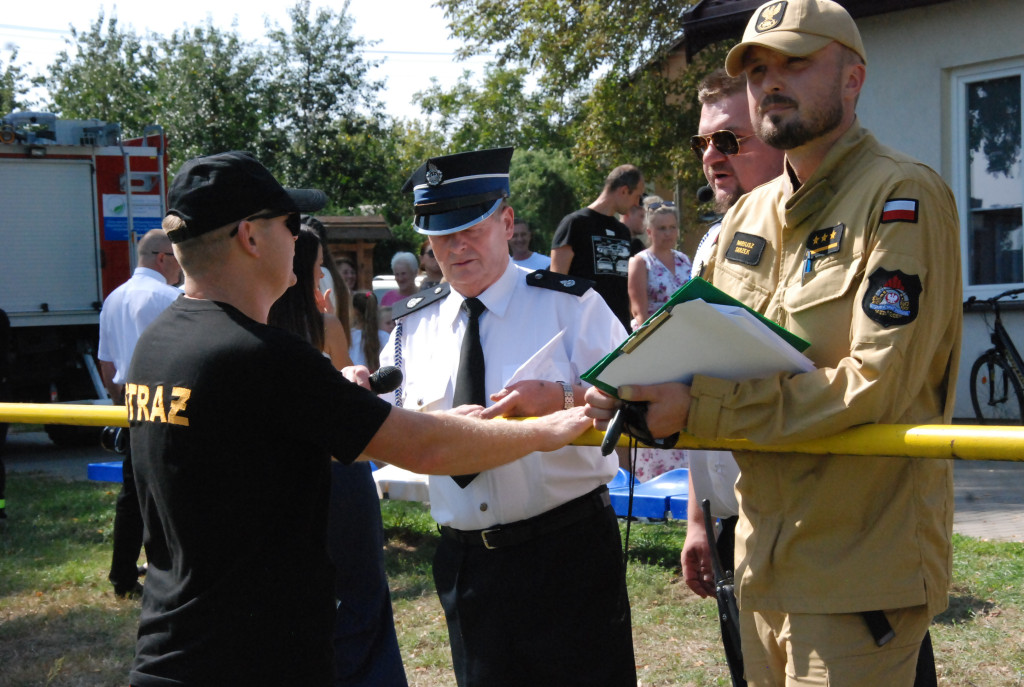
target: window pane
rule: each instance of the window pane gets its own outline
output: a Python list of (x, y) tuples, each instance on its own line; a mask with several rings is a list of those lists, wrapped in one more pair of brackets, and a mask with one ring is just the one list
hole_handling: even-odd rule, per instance
[(1024, 239), (1022, 225), (1022, 201), (1024, 197), (1021, 156), (1021, 76), (1013, 76), (974, 82), (967, 85), (969, 154), (970, 165), (968, 177), (970, 202), (968, 227), (970, 244), (970, 284), (1018, 283), (1024, 281)]

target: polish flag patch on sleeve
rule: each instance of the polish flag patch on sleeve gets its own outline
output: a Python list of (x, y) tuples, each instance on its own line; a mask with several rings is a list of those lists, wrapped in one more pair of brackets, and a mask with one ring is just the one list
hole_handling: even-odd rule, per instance
[(881, 219), (881, 223), (904, 222), (916, 223), (918, 215), (918, 200), (914, 199), (893, 199), (886, 202), (883, 208)]

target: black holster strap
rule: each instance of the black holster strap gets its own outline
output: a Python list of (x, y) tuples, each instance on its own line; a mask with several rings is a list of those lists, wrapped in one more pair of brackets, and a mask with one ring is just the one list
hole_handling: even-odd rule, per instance
[(883, 611), (877, 610), (875, 611), (866, 611), (861, 613), (878, 647), (882, 647), (892, 639), (894, 638), (895, 634)]
[(476, 546), (493, 549), (519, 545), (529, 541), (569, 526), (594, 515), (611, 506), (607, 486), (603, 485), (593, 491), (532, 518), (512, 523), (479, 530), (459, 530), (446, 526), (440, 528), (442, 535), (453, 539), (465, 545)]

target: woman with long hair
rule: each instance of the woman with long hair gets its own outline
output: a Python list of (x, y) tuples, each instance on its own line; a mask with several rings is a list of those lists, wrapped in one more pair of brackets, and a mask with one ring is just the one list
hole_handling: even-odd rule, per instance
[(378, 328), (379, 319), (377, 299), (372, 291), (357, 291), (352, 295), (353, 313), (353, 325), (351, 334), (349, 354), (354, 364), (365, 365), (372, 372), (379, 368), (379, 355), (388, 338), (388, 333)]
[[(406, 687), (407, 683), (395, 632), (390, 595), (383, 559), (383, 529), (379, 502), (369, 463), (360, 462), (344, 465), (332, 459), (327, 549), (335, 568), (335, 591), (337, 603), (334, 637), (335, 687), (375, 686)], [(348, 343), (340, 321), (332, 314), (322, 312), (323, 294), (318, 294), (324, 250), (317, 232), (303, 224), (296, 241), (293, 267), (297, 281), (271, 308), (268, 323), (297, 334), (328, 355), (336, 368), (349, 366)], [(348, 301), (348, 291), (341, 280), (339, 294), (339, 303)]]
[(296, 238), (293, 265), (296, 281), (270, 309), (268, 323), (296, 334), (306, 340), (330, 358), (336, 369), (352, 365), (348, 352), (348, 338), (341, 322), (336, 315), (323, 312), (324, 298), (319, 289), (319, 282), (322, 275), (323, 251), (319, 234), (304, 224)]

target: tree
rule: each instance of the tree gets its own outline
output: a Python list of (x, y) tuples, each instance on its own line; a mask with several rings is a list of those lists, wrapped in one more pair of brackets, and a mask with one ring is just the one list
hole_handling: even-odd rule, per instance
[(0, 58), (0, 104), (0, 116), (30, 107), (28, 101), (24, 99), (29, 89), (29, 81), (21, 66), (17, 64), (18, 51), (16, 47), (9, 47), (9, 55), (6, 66)]
[(81, 33), (72, 27), (68, 47), (59, 54), (44, 82), (52, 100), (51, 110), (62, 117), (72, 119), (99, 119), (120, 124), (127, 135), (140, 135), (146, 125), (156, 122), (160, 114), (153, 106), (151, 95), (156, 87), (156, 57), (154, 46), (146, 43), (131, 30), (119, 30), (116, 16), (111, 16), (104, 29), (104, 15), (102, 11), (87, 33)]
[(275, 161), (275, 171), (288, 183), (298, 186), (317, 184), (326, 192), (337, 210), (346, 211), (383, 197), (385, 189), (372, 180), (375, 167), (382, 166), (382, 160), (360, 158), (358, 142), (363, 142), (362, 152), (372, 151), (374, 146), (367, 146), (367, 136), (384, 126), (377, 94), (384, 85), (367, 79), (372, 63), (365, 60), (360, 53), (365, 41), (352, 36), (352, 19), (347, 14), (348, 2), (337, 12), (320, 8), (311, 16), (309, 0), (300, 0), (288, 13), (292, 23), (291, 32), (276, 26), (267, 34), (273, 45), (269, 56), (270, 73), (265, 94), (264, 108), (272, 124), (263, 141), (263, 148)]
[(586, 91), (595, 75), (606, 69), (624, 76), (638, 70), (655, 58), (680, 35), (683, 4), (675, 0), (522, 0), (513, 3), (503, 0), (439, 0), (438, 4), (444, 9), (454, 36), (467, 42), (462, 54), (466, 56), (497, 50), (499, 64), (523, 64), (537, 74), (541, 87), (552, 94)]
[[(724, 46), (705, 49), (690, 66), (669, 69), (669, 58), (681, 33), (681, 15), (686, 5), (666, 0), (522, 0), (512, 3), (496, 0), (440, 0), (453, 34), (467, 42), (463, 56), (496, 50), (498, 65), (507, 69), (522, 65), (536, 75), (542, 101), (560, 103), (559, 121), (567, 124), (561, 134), (573, 142), (572, 156), (580, 177), (594, 190), (609, 170), (622, 163), (637, 164), (648, 178), (673, 187), (695, 189), (704, 183), (698, 161), (689, 153), (687, 140), (697, 130), (699, 115), (695, 85), (707, 73), (724, 62)], [(679, 215), (686, 224), (693, 195), (687, 192), (679, 199), (687, 204)]]
[(551, 239), (558, 224), (565, 215), (579, 209), (585, 188), (584, 184), (566, 150), (541, 150), (519, 149), (513, 156), (510, 168), (510, 178), (511, 184), (510, 203), (514, 208), (516, 217), (528, 221), (534, 236), (534, 250), (543, 253), (549, 252)]
[(216, 28), (208, 21), (205, 27), (175, 29), (169, 37), (158, 37), (159, 63), (156, 69), (152, 108), (173, 144), (169, 151), (175, 160), (184, 161), (200, 155), (231, 150), (254, 150), (266, 125), (261, 107), (263, 86), (261, 71), (262, 60), (252, 46), (242, 41), (235, 31), (225, 32)]
[(444, 91), (434, 79), (430, 88), (414, 95), (425, 114), (438, 116), (440, 130), (447, 140), (447, 148), (451, 152), (509, 146), (520, 148), (540, 148), (563, 147), (569, 143), (562, 134), (564, 123), (558, 121), (559, 107), (535, 92), (528, 92), (526, 83), (528, 74), (526, 67), (506, 68), (491, 63), (486, 67), (482, 85), (477, 89), (470, 83), (472, 73), (466, 70), (452, 90)]

